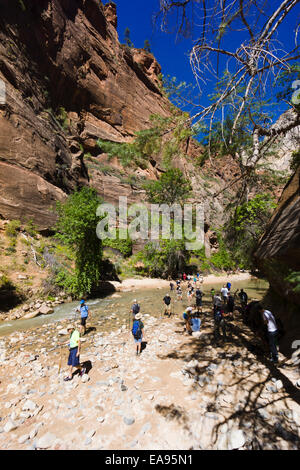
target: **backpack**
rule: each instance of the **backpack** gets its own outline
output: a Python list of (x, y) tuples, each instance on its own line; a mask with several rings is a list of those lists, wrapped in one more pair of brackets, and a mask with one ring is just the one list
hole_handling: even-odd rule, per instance
[(223, 310), (219, 307), (217, 307), (215, 311), (214, 318), (216, 322), (220, 322), (222, 318), (222, 316)]
[(141, 321), (137, 320), (133, 322), (132, 333), (135, 339), (141, 339), (142, 335), (142, 331), (140, 327), (140, 322)]

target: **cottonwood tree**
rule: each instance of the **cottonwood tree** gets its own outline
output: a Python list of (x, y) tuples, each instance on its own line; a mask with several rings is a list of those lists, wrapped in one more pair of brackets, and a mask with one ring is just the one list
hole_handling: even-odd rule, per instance
[[(291, 109), (289, 120), (275, 126), (267, 118), (264, 123), (256, 119), (253, 112), (253, 102), (261, 103), (270, 92), (283, 72), (289, 72), (294, 62), (300, 56), (298, 43), (299, 17), (297, 10), (300, 0), (285, 0), (268, 2), (264, 0), (160, 0), (160, 10), (159, 14), (161, 29), (165, 31), (172, 29), (186, 37), (196, 33), (196, 39), (190, 53), (190, 63), (200, 91), (211, 79), (217, 82), (226, 71), (227, 80), (223, 81), (223, 87), (215, 101), (208, 105), (199, 105), (199, 110), (191, 117), (190, 122), (208, 122), (209, 136), (211, 136), (214, 122), (218, 119), (223, 122), (228, 108), (234, 117), (232, 122), (230, 144), (239, 128), (239, 122), (246, 117), (252, 124), (251, 136), (252, 140), (251, 151), (244, 165), (243, 177), (247, 178), (251, 171), (267, 152), (278, 137), (300, 124), (299, 106), (290, 103)], [(289, 27), (290, 34), (293, 38), (293, 46), (285, 47), (280, 40), (281, 28), (289, 15), (290, 25), (294, 20), (294, 27)], [(235, 157), (241, 159), (241, 153), (237, 153)]]

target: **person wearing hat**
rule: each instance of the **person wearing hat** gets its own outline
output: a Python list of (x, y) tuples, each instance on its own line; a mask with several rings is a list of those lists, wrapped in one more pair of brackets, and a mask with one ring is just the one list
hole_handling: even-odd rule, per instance
[(144, 325), (142, 321), (141, 322), (142, 317), (143, 316), (139, 313), (135, 315), (135, 318), (133, 323), (132, 332), (136, 346), (136, 355), (140, 355), (141, 353), (141, 345), (143, 338), (145, 341), (144, 330)]
[(82, 299), (79, 306), (76, 310), (77, 311), (79, 311), (81, 315), (81, 321), (80, 332), (82, 336), (84, 336), (86, 332), (86, 323), (89, 313), (90, 313), (87, 305), (86, 305), (84, 300)]
[(73, 368), (80, 369), (82, 376), (85, 372), (85, 368), (80, 365), (80, 335), (79, 331), (75, 329), (75, 327), (71, 324), (67, 325), (67, 330), (70, 335), (69, 342), (68, 341), (69, 346), (69, 350), (68, 365), (70, 367), (68, 376), (64, 378), (64, 381), (68, 381), (72, 380), (73, 376)]
[(184, 331), (185, 331), (190, 334), (192, 333), (191, 324), (190, 326), (190, 321), (193, 309), (191, 308), (193, 307), (187, 307), (183, 314), (183, 318), (185, 321), (185, 327)]

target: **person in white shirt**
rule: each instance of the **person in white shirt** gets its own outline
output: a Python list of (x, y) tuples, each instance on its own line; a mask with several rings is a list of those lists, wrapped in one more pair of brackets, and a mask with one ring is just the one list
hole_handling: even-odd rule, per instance
[(226, 286), (226, 285), (225, 283), (222, 289), (221, 288), (221, 293), (223, 300), (224, 303), (226, 303), (228, 295), (229, 290), (228, 289)]
[(257, 311), (261, 314), (262, 314), (263, 320), (266, 325), (267, 325), (269, 344), (270, 348), (271, 360), (273, 362), (278, 362), (278, 356), (277, 345), (276, 345), (278, 330), (277, 326), (276, 321), (273, 314), (268, 310), (264, 309), (260, 304)]

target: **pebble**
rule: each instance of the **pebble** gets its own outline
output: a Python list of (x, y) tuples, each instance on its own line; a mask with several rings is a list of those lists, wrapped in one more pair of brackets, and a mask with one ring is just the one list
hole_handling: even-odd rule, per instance
[(231, 430), (227, 435), (227, 449), (230, 450), (238, 449), (244, 446), (244, 445), (246, 441), (244, 433), (242, 430)]
[(12, 421), (9, 420), (4, 426), (4, 432), (9, 432), (18, 428), (18, 426), (16, 422)]
[(25, 434), (25, 435), (19, 437), (18, 442), (19, 444), (23, 444), (30, 438), (29, 434)]
[(22, 409), (24, 411), (34, 411), (37, 407), (36, 403), (34, 403), (34, 402), (30, 400), (25, 400), (27, 401), (23, 404)]
[(131, 417), (124, 417), (123, 419), (124, 423), (128, 425), (132, 425), (135, 421), (135, 419)]
[(44, 449), (50, 448), (54, 443), (56, 439), (56, 436), (52, 433), (48, 432), (45, 434), (37, 441), (36, 446), (37, 448)]

